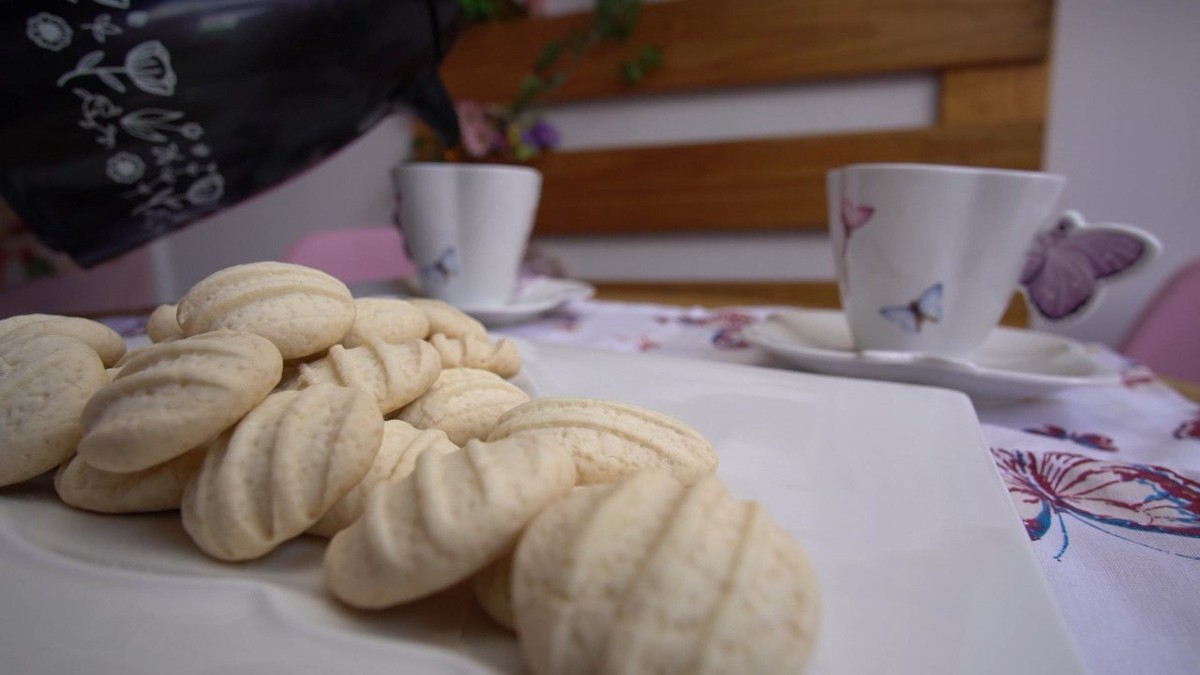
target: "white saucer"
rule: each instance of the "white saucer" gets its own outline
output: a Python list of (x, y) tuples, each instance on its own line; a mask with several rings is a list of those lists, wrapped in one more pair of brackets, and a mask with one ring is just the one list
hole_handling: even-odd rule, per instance
[(513, 298), (508, 304), (497, 307), (476, 307), (465, 305), (456, 305), (463, 311), (490, 327), (509, 325), (529, 320), (558, 308), (570, 301), (588, 299), (594, 295), (596, 288), (585, 282), (560, 278), (542, 277), (534, 277), (519, 282)]
[(999, 327), (992, 332), (981, 347), (968, 358), (950, 358), (911, 353), (855, 350), (843, 312), (828, 310), (790, 310), (774, 314), (764, 322), (743, 328), (742, 334), (750, 342), (802, 369), (832, 375), (902, 382), (952, 388), (981, 398), (1014, 398), (1038, 396), (1071, 387), (1115, 384), (1120, 382), (1120, 374), (1088, 358), (1081, 343), (1062, 337), (1033, 331)]

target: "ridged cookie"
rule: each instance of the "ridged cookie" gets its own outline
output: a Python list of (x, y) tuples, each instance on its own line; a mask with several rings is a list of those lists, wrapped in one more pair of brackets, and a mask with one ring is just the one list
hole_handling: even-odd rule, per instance
[(645, 673), (756, 674), (801, 672), (811, 653), (819, 621), (818, 588), (814, 570), (798, 542), (774, 523), (757, 503), (733, 500), (719, 480), (710, 476), (687, 488), (659, 470), (637, 473), (612, 486), (594, 486), (578, 490), (534, 518), (521, 538), (513, 559), (512, 600), (521, 649), (533, 673)]
[(95, 349), (76, 338), (63, 335), (47, 334), (0, 339), (0, 486), (19, 483), (55, 468), (71, 457), (82, 434), (81, 416), (89, 399), (108, 382), (108, 375)]
[(323, 517), (307, 531), (311, 534), (327, 537), (331, 537), (361, 516), (367, 496), (379, 484), (401, 480), (411, 473), (420, 454), (428, 450), (445, 454), (458, 451), (459, 447), (451, 442), (442, 431), (434, 429), (422, 430), (400, 420), (388, 420), (384, 422), (382, 444), (367, 475), (327, 511)]
[(355, 299), (356, 314), (355, 320), (350, 330), (343, 338), (341, 342), (344, 347), (354, 347), (362, 345), (370, 338), (378, 338), (386, 342), (399, 343), (414, 339), (425, 338), (429, 333), (429, 322), (424, 312), (406, 300), (398, 298), (376, 297), (367, 297)]
[(510, 631), (516, 632), (516, 625), (512, 609), (511, 586), (513, 558), (511, 552), (502, 556), (472, 576), (471, 585), (473, 595), (479, 605), (494, 622)]
[(378, 338), (369, 338), (364, 344), (349, 349), (335, 344), (324, 357), (298, 365), (296, 378), (285, 386), (289, 388), (303, 388), (319, 383), (332, 383), (364, 390), (375, 398), (380, 412), (385, 415), (400, 409), (426, 392), (441, 372), (441, 362), (435, 350), (425, 340), (415, 339), (395, 345)]
[(125, 344), (123, 338), (111, 328), (94, 320), (78, 317), (43, 314), (24, 314), (0, 320), (0, 340), (11, 339), (27, 335), (42, 335), (55, 334), (73, 337), (91, 346), (97, 353), (106, 367), (110, 367), (117, 363), (125, 353)]
[(77, 453), (89, 464), (110, 472), (130, 472), (148, 469), (205, 444), (238, 421), (272, 390), (280, 378), (283, 363), (278, 350), (267, 340), (250, 332), (217, 331), (148, 346), (132, 351), (115, 379), (95, 393), (82, 412), (83, 435)]
[(268, 339), (278, 348), (284, 359), (296, 359), (315, 354), (339, 342), (351, 328), (355, 317), (354, 298), (343, 282), (319, 270), (296, 264), (267, 261), (232, 266), (216, 272), (191, 287), (179, 301), (176, 312), (183, 333), (189, 336), (220, 329), (231, 329), (255, 333)]
[(494, 342), (485, 338), (467, 336), (451, 337), (441, 333), (430, 335), (428, 340), (440, 355), (443, 368), (455, 368), (462, 367), (486, 370), (505, 378), (513, 377), (520, 371), (521, 359), (516, 346), (510, 339), (502, 338)]
[(459, 452), (445, 454), (426, 452), (419, 456), (415, 471), (402, 481), (382, 486), (371, 493), (362, 517), (331, 540), (324, 561), (325, 580), (332, 594), (343, 602), (359, 608), (385, 608), (437, 592), (471, 576), (509, 550), (527, 521), (545, 506), (572, 490), (574, 471), (570, 457), (562, 449), (542, 439), (487, 442), (471, 441)]
[(428, 298), (410, 298), (406, 300), (424, 313), (429, 323), (429, 335), (441, 333), (451, 337), (471, 336), (486, 339), (487, 333), (486, 327), (480, 322), (456, 307), (444, 301)]
[(148, 317), (145, 331), (148, 338), (156, 343), (184, 336), (177, 319), (177, 308), (175, 304), (163, 304), (155, 308)]
[(380, 446), (384, 424), (368, 392), (323, 383), (303, 390), (273, 393), (211, 446), (198, 475), (186, 488), (182, 502), (183, 526), (196, 544), (209, 555), (222, 560), (235, 561), (262, 557), (280, 544), (303, 533), (366, 475)]
[(166, 462), (144, 470), (128, 473), (114, 473), (92, 467), (77, 456), (59, 468), (54, 479), (55, 490), (64, 503), (81, 509), (103, 513), (135, 513), (174, 510), (179, 508), (185, 487), (197, 473), (204, 458), (205, 449), (198, 448)]
[(682, 421), (652, 410), (608, 400), (565, 398), (540, 398), (511, 410), (498, 419), (487, 440), (533, 435), (551, 435), (571, 450), (576, 462), (580, 485), (615, 482), (629, 473), (648, 468), (662, 468), (686, 485), (716, 471), (718, 459), (714, 448), (699, 432)]
[(395, 417), (423, 429), (434, 428), (443, 430), (453, 443), (461, 446), (469, 440), (486, 438), (502, 414), (530, 400), (529, 395), (517, 386), (488, 371), (470, 368), (449, 368), (442, 371), (427, 391), (400, 411)]

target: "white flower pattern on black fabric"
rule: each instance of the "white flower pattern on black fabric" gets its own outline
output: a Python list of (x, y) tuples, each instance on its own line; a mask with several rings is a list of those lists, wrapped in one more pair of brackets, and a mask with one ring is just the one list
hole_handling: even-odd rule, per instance
[(132, 184), (140, 179), (145, 171), (145, 163), (140, 157), (129, 152), (122, 151), (114, 154), (107, 160), (106, 174), (110, 179), (119, 184)]
[(40, 47), (55, 52), (60, 51), (72, 44), (73, 32), (67, 22), (60, 17), (46, 12), (41, 12), (28, 19), (26, 33), (27, 37)]

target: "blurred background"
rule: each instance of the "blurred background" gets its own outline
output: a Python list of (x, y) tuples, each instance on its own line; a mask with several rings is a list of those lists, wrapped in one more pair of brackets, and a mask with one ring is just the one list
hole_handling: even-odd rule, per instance
[[(1063, 206), (1080, 210), (1089, 220), (1131, 223), (1156, 233), (1165, 247), (1156, 264), (1109, 289), (1097, 311), (1080, 322), (1049, 328), (1079, 339), (1117, 344), (1149, 295), (1179, 266), (1200, 254), (1200, 231), (1189, 200), (1200, 186), (1200, 136), (1192, 129), (1200, 114), (1200, 41), (1200, 4), (1191, 0), (1059, 0), (1054, 3), (1042, 167), (1068, 177)], [(333, 227), (390, 224), (395, 206), (389, 170), (409, 154), (412, 129), (406, 117), (394, 114), (315, 167), (277, 187), (113, 261), (73, 277), (58, 293), (89, 287), (127, 308), (173, 301), (192, 284), (218, 268), (242, 262), (279, 258), (297, 236)], [(932, 75), (896, 73), (798, 84), (746, 86), (722, 91), (630, 94), (610, 100), (568, 102), (549, 106), (546, 114), (562, 136), (558, 152), (774, 138), (929, 126), (938, 117), (938, 79)], [(833, 264), (827, 236), (818, 229), (725, 231), (573, 236), (538, 234), (533, 242), (541, 255), (554, 261), (568, 277), (590, 280), (833, 279)], [(588, 0), (547, 0), (544, 10), (551, 17), (590, 9)], [(88, 309), (104, 311), (105, 299)]]

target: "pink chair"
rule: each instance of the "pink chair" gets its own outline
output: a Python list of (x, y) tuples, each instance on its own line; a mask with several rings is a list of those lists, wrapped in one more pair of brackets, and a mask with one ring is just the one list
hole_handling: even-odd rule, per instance
[(394, 279), (415, 276), (417, 271), (405, 252), (401, 233), (395, 226), (366, 226), (326, 230), (304, 235), (291, 244), (283, 255), (283, 261), (306, 265), (326, 272), (340, 279), (347, 284)]
[(1153, 296), (1121, 344), (1120, 352), (1147, 365), (1161, 375), (1193, 382), (1200, 382), (1200, 258), (1183, 266)]

